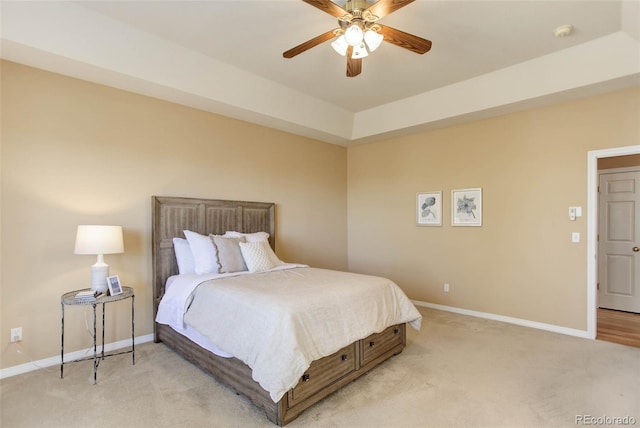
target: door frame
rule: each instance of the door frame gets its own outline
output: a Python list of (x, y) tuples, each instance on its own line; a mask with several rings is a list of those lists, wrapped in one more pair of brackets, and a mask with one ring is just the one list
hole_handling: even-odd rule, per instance
[(598, 277), (597, 266), (597, 255), (598, 244), (597, 239), (599, 227), (598, 216), (598, 182), (599, 178), (598, 169), (598, 159), (603, 158), (636, 154), (640, 154), (640, 145), (622, 147), (609, 149), (589, 151), (587, 154), (588, 159), (587, 216), (587, 337), (595, 340), (597, 332), (597, 281)]

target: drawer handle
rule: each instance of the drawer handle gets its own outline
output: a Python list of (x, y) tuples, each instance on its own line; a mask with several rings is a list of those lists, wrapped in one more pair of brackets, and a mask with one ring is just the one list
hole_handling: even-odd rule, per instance
[(397, 328), (394, 329), (394, 334), (398, 334), (399, 333), (399, 329)]
[(302, 379), (303, 382), (306, 382), (310, 380), (310, 375), (308, 373), (304, 373), (306, 374), (303, 374)]
[(370, 341), (369, 344), (370, 347), (374, 347), (375, 346), (375, 342), (374, 341)]
[(341, 357), (342, 362), (343, 361), (347, 361), (348, 360), (348, 356), (347, 354), (343, 354)]

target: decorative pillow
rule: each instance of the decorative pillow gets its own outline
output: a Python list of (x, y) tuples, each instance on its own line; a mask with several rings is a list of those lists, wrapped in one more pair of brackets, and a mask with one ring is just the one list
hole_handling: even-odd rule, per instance
[(235, 231), (228, 231), (222, 236), (229, 237), (244, 237), (247, 242), (255, 242), (268, 241), (269, 235), (268, 233), (264, 232), (247, 233), (243, 233)]
[(173, 238), (174, 249), (179, 272), (180, 274), (195, 273), (195, 264), (194, 259), (189, 243), (186, 239), (175, 237), (177, 238)]
[(220, 266), (220, 273), (230, 273), (248, 270), (240, 249), (239, 243), (245, 242), (245, 237), (227, 237), (214, 235), (210, 235), (217, 250), (218, 258)]
[(195, 273), (199, 274), (212, 273), (219, 273), (219, 264), (217, 252), (212, 240), (209, 237), (192, 231), (184, 230), (184, 233), (189, 243), (194, 260)]
[(261, 272), (266, 271), (284, 263), (279, 260), (267, 241), (260, 241), (258, 242), (240, 242), (239, 244), (241, 252), (247, 267), (250, 272)]

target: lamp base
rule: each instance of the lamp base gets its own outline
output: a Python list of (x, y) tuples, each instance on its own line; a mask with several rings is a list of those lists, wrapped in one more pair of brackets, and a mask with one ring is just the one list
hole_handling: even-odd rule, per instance
[(91, 289), (94, 291), (106, 293), (108, 289), (107, 278), (109, 275), (109, 266), (104, 263), (97, 263), (92, 265), (91, 282)]

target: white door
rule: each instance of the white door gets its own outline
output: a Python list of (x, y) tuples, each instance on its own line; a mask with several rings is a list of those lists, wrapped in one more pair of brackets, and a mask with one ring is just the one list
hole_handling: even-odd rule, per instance
[(598, 307), (640, 313), (640, 170), (635, 171), (630, 170), (623, 172), (600, 173), (599, 178), (599, 233), (598, 256)]

